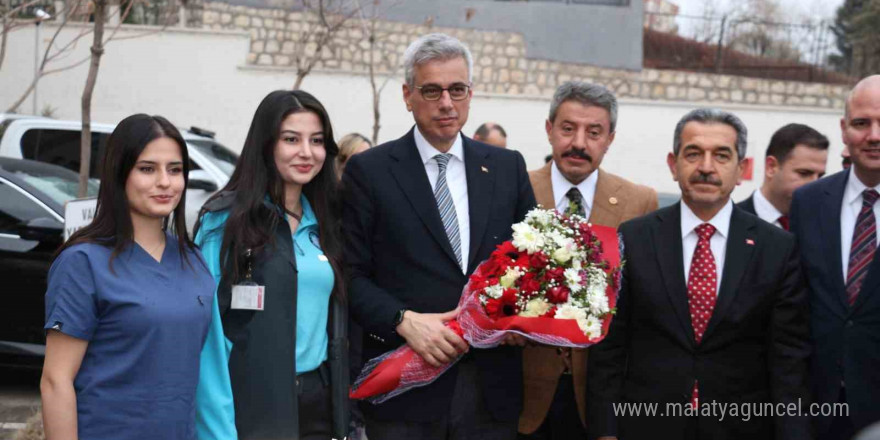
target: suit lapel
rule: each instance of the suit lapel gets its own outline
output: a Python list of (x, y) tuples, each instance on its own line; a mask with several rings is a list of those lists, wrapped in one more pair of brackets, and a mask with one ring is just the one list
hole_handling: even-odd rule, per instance
[(417, 149), (412, 129), (407, 135), (398, 140), (390, 152), (390, 156), (395, 160), (391, 165), (391, 173), (421, 220), (439, 245), (453, 261), (457, 261), (444, 228), (425, 168)]
[(830, 179), (837, 178), (837, 180), (829, 182), (825, 189), (820, 211), (821, 215), (817, 215), (819, 222), (824, 245), (824, 253), (831, 262), (831, 274), (826, 274), (829, 285), (829, 290), (834, 294), (835, 298), (829, 298), (832, 302), (836, 303), (836, 307), (842, 316), (846, 315), (849, 306), (847, 302), (844, 278), (842, 272), (841, 237), (841, 225), (840, 221), (843, 197), (849, 172), (828, 178)]
[(746, 215), (742, 209), (734, 206), (731, 218), (726, 250), (724, 266), (721, 273), (722, 280), (716, 304), (706, 330), (703, 337), (705, 341), (729, 308), (736, 295), (742, 279), (751, 259), (756, 243), (756, 221), (755, 217)]
[(680, 202), (670, 207), (656, 212), (658, 223), (653, 232), (654, 251), (660, 267), (667, 294), (678, 319), (682, 327), (685, 338), (690, 344), (694, 344), (694, 334), (687, 303), (687, 291), (684, 276), (680, 209)]
[(495, 171), (494, 163), (491, 159), (489, 147), (477, 145), (468, 138), (463, 136), (463, 144), (468, 194), (470, 230), (470, 237), (469, 258), (466, 266), (469, 274), (478, 261), (479, 247), (487, 226), (492, 197), (494, 191)]
[(551, 161), (541, 168), (530, 172), (530, 180), (537, 203), (544, 209), (555, 209), (555, 203), (552, 185), (551, 169), (552, 163)]
[(615, 227), (620, 224), (624, 211), (626, 199), (619, 194), (622, 182), (616, 182), (600, 169), (598, 171), (597, 185), (592, 204), (589, 222), (597, 224)]

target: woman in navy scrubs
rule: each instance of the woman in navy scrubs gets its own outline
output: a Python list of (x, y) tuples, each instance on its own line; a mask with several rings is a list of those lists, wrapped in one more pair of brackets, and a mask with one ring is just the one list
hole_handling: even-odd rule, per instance
[(73, 234), (60, 250), (49, 272), (46, 306), (47, 345), (41, 385), (45, 432), (47, 440), (64, 439), (195, 439), (195, 395), (198, 378), (200, 353), (209, 327), (215, 284), (186, 230), (184, 196), (189, 165), (186, 145), (177, 129), (162, 117), (137, 114), (122, 120), (109, 138), (103, 162), (96, 214), (92, 223)]
[(197, 428), (200, 440), (303, 439), (344, 438), (348, 427), (348, 371), (343, 277), (341, 267), (341, 234), (334, 160), (338, 152), (327, 112), (318, 100), (306, 92), (278, 90), (265, 97), (257, 109), (235, 171), (226, 187), (204, 205), (195, 238), (218, 285), (214, 318), (202, 356), (202, 366), (198, 394)]

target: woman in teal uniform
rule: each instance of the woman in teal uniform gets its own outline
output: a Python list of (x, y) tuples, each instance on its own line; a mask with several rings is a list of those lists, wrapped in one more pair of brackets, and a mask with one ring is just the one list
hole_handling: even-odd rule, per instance
[(137, 114), (122, 120), (109, 138), (102, 168), (96, 214), (92, 223), (73, 234), (60, 251), (49, 272), (46, 305), (47, 344), (41, 385), (45, 433), (47, 440), (77, 438), (81, 440), (116, 439), (158, 439), (181, 440), (195, 439), (195, 397), (201, 351), (209, 328), (215, 285), (197, 249), (187, 236), (184, 199), (189, 163), (186, 145), (177, 129), (162, 117)]
[(318, 100), (304, 91), (274, 91), (264, 98), (257, 110), (235, 170), (227, 186), (204, 205), (195, 238), (218, 285), (214, 319), (202, 355), (202, 367), (197, 395), (197, 427), (200, 439), (317, 439), (344, 438), (348, 424), (346, 320), (341, 255), (341, 237), (334, 159), (338, 152), (327, 112)]

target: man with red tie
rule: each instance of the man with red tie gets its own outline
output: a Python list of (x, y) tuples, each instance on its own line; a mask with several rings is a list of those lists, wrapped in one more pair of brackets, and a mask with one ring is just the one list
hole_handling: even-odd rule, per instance
[(751, 196), (737, 206), (770, 223), (789, 231), (789, 211), (794, 191), (804, 185), (812, 182), (825, 175), (829, 143), (828, 138), (805, 124), (791, 123), (777, 130), (771, 138), (766, 153), (763, 185)]
[(813, 349), (812, 368), (814, 402), (821, 404), (847, 403), (848, 414), (815, 418), (818, 436), (822, 440), (850, 439), (856, 432), (880, 419), (880, 320), (880, 259), (874, 258), (877, 242), (876, 222), (880, 211), (880, 204), (876, 203), (880, 189), (880, 74), (862, 79), (853, 89), (846, 101), (845, 114), (841, 121), (842, 137), (852, 161), (850, 168), (803, 187), (795, 193), (791, 209), (791, 226), (801, 248), (801, 258), (809, 289)]
[[(693, 440), (702, 439), (811, 439), (809, 418), (799, 414), (757, 409), (808, 405), (808, 305), (794, 237), (735, 206), (729, 196), (742, 177), (747, 131), (740, 119), (729, 113), (712, 109), (697, 109), (684, 116), (676, 126), (673, 149), (667, 158), (668, 165), (682, 192), (682, 202), (621, 224), (619, 230), (623, 238), (625, 267), (616, 312), (605, 340), (591, 348), (588, 367), (587, 424), (589, 438), (633, 440), (664, 438)], [(657, 405), (651, 415), (650, 405)]]

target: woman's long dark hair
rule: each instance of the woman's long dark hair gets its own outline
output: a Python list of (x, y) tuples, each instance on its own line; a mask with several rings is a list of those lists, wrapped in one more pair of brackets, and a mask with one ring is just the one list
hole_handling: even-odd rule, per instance
[[(126, 183), (130, 173), (146, 146), (154, 140), (165, 137), (169, 138), (177, 143), (182, 157), (184, 183), (188, 184), (189, 162), (187, 146), (178, 130), (169, 121), (162, 117), (143, 114), (135, 114), (124, 119), (117, 125), (107, 141), (106, 151), (100, 170), (100, 182), (95, 217), (91, 223), (75, 232), (57, 252), (56, 256), (69, 247), (79, 243), (96, 243), (114, 248), (110, 262), (112, 271), (112, 259), (134, 241), (134, 233), (129, 204), (126, 194)], [(185, 190), (173, 212), (173, 231), (178, 239), (178, 249), (184, 260), (189, 264), (186, 248), (195, 250), (195, 246), (189, 237), (186, 229), (185, 210)], [(167, 230), (170, 218), (166, 217), (162, 229)]]
[(263, 99), (256, 111), (235, 170), (223, 190), (212, 197), (206, 204), (228, 191), (234, 191), (234, 197), (226, 224), (220, 254), (226, 270), (231, 272), (230, 285), (243, 280), (246, 263), (246, 253), (249, 248), (256, 255), (274, 245), (275, 231), (283, 218), (265, 206), (264, 201), (267, 194), (273, 205), (284, 208), (285, 196), (284, 182), (277, 169), (274, 157), (275, 147), (279, 139), (282, 122), (291, 114), (302, 112), (314, 113), (321, 120), (326, 155), (323, 165), (315, 177), (303, 187), (302, 191), (310, 203), (317, 218), (321, 248), (333, 268), (335, 281), (332, 295), (344, 302), (345, 291), (342, 258), (341, 223), (335, 166), (335, 158), (338, 153), (329, 117), (323, 105), (312, 94), (299, 90), (278, 90), (270, 93)]

